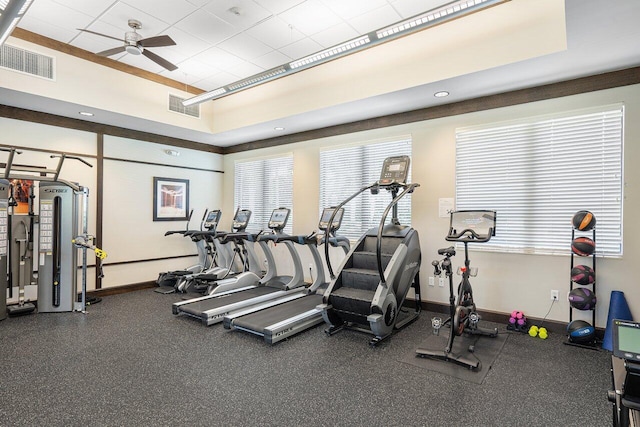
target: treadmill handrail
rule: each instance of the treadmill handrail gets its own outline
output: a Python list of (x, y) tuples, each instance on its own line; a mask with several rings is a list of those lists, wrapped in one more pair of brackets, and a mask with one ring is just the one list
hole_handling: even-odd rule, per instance
[(382, 267), (381, 245), (382, 243), (382, 234), (384, 227), (385, 222), (389, 212), (405, 195), (411, 193), (416, 188), (421, 185), (417, 183), (411, 183), (413, 184), (399, 185), (404, 187), (404, 190), (392, 200), (386, 208), (382, 216), (378, 229), (376, 250), (377, 266), (380, 279), (383, 285), (386, 284), (386, 279), (384, 276), (384, 271)]

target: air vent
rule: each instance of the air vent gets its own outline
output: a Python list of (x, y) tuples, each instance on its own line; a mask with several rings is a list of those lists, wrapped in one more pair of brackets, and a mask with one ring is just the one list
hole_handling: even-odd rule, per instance
[(193, 105), (186, 107), (181, 103), (186, 99), (170, 94), (169, 95), (169, 110), (172, 111), (193, 117), (200, 118), (200, 113), (199, 104)]
[(13, 46), (5, 44), (0, 47), (0, 67), (52, 80), (54, 79), (54, 58)]

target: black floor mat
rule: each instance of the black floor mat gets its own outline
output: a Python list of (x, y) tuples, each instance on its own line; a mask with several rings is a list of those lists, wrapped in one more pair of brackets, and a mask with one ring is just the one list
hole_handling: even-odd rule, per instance
[[(399, 361), (418, 367), (438, 372), (478, 384), (482, 383), (488, 372), (505, 345), (508, 335), (503, 333), (494, 338), (476, 335), (462, 335), (455, 338), (451, 355), (462, 355), (467, 358), (480, 361), (480, 367), (474, 370), (453, 361), (424, 357), (418, 357), (414, 351)], [(449, 329), (445, 328), (440, 331), (440, 335), (430, 335), (417, 347), (432, 350), (444, 350), (448, 339)], [(469, 352), (469, 345), (473, 345), (475, 349), (473, 353)]]

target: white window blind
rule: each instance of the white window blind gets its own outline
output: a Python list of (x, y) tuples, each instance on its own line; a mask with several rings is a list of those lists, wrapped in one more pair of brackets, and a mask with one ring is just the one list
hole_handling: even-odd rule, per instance
[[(248, 161), (239, 161), (235, 163), (235, 173), (234, 200), (235, 206), (251, 210), (252, 214), (247, 231), (256, 232), (263, 230), (268, 230), (267, 225), (273, 209), (281, 207), (292, 209), (293, 181), (292, 183), (293, 158), (290, 154), (286, 156)], [(288, 234), (292, 233), (293, 212), (291, 212), (287, 225), (283, 231)]]
[[(325, 150), (320, 152), (320, 209), (337, 205), (349, 197), (359, 189), (376, 181), (380, 178), (381, 169), (384, 159), (392, 156), (411, 155), (411, 138), (404, 138), (397, 141), (378, 143)], [(378, 226), (384, 210), (391, 200), (391, 194), (383, 190), (377, 195), (373, 195), (368, 191), (357, 197), (346, 205), (341, 228), (339, 234), (347, 237), (352, 241), (357, 240), (367, 229)], [(401, 224), (411, 224), (411, 196), (407, 196), (398, 203), (398, 216)], [(392, 219), (389, 213), (388, 220)]]
[(622, 192), (623, 106), (616, 106), (559, 117), (534, 119), (527, 123), (458, 131), (456, 135), (456, 209), (489, 209), (497, 211), (496, 236), (486, 245), (487, 249), (528, 253), (570, 253), (571, 220), (575, 212), (589, 209), (596, 217), (596, 254), (603, 256), (622, 256)]

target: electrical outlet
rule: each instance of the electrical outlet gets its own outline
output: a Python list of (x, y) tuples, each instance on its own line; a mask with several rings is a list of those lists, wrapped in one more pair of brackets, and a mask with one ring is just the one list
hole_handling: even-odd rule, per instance
[(444, 287), (445, 285), (445, 279), (441, 277), (439, 279), (439, 287)]
[(559, 291), (557, 290), (551, 290), (551, 299), (552, 301), (556, 301), (559, 300)]
[(435, 286), (435, 278), (432, 276), (431, 275), (428, 279), (428, 285), (431, 286)]

